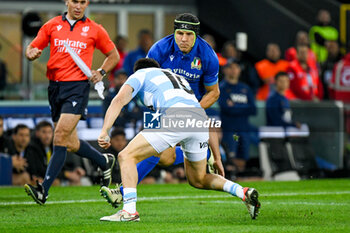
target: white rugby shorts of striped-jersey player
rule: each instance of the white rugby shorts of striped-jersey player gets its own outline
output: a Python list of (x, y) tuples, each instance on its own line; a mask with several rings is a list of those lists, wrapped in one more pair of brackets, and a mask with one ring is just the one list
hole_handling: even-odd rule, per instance
[[(188, 108), (189, 113), (195, 113), (204, 119), (206, 116), (204, 109), (200, 105), (194, 94), (188, 82), (182, 77), (173, 73), (168, 70), (156, 68), (147, 68), (145, 69), (141, 69), (130, 76), (124, 85), (130, 85), (133, 89), (132, 97), (138, 96), (145, 106), (154, 109), (159, 109), (162, 114), (166, 114), (167, 109), (179, 107), (184, 108)], [(182, 148), (185, 153), (185, 157), (191, 161), (198, 161), (206, 158), (207, 149), (206, 145), (209, 137), (208, 130), (204, 130), (203, 132), (173, 132), (170, 128), (168, 131), (163, 128), (160, 132), (156, 131), (148, 132), (142, 131), (141, 133), (157, 152), (159, 153), (170, 147), (173, 147), (180, 142)]]

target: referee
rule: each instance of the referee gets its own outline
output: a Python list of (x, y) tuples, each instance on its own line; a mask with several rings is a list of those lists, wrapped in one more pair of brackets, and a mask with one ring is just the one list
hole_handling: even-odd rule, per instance
[(110, 154), (103, 155), (92, 147), (85, 141), (78, 139), (76, 127), (80, 119), (84, 120), (86, 119), (90, 85), (88, 78), (79, 68), (72, 59), (64, 46), (64, 41), (74, 50), (89, 67), (91, 67), (94, 49), (95, 47), (101, 51), (106, 57), (100, 68), (96, 70), (92, 70), (92, 76), (90, 81), (94, 83), (101, 81), (112, 68), (115, 67), (119, 60), (119, 55), (114, 45), (105, 29), (100, 25), (85, 16), (85, 11), (89, 4), (89, 0), (66, 0), (67, 12), (60, 16), (54, 17), (41, 27), (36, 37), (26, 49), (26, 56), (31, 62), (41, 56), (42, 50), (50, 44), (50, 56), (47, 66), (47, 77), (50, 81), (48, 89), (48, 95), (51, 112), (51, 116), (55, 126), (53, 148), (53, 153), (51, 158), (42, 184), (37, 181), (36, 188), (26, 183), (25, 188), (26, 192), (39, 204), (44, 204), (47, 198), (49, 189), (55, 179), (60, 172), (64, 164), (66, 158), (67, 150), (74, 152), (80, 156), (88, 158), (97, 164), (103, 170), (104, 174), (103, 185), (109, 185), (111, 178), (111, 170), (115, 162), (114, 156)]

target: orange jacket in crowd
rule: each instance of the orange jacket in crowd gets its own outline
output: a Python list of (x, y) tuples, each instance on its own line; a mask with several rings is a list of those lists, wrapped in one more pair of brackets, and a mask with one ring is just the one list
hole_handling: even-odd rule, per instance
[[(282, 71), (285, 72), (290, 64), (287, 61), (283, 60), (279, 60), (275, 63), (267, 59), (265, 59), (256, 63), (255, 66), (259, 76), (265, 84), (260, 88), (259, 88), (255, 98), (258, 100), (265, 100), (268, 98), (270, 90), (270, 85), (268, 84), (273, 84), (274, 82), (274, 77), (277, 73)], [(268, 83), (265, 82), (267, 81)]]
[(329, 93), (331, 98), (337, 100), (341, 100), (346, 103), (350, 103), (350, 53), (348, 53), (345, 57), (336, 64), (333, 71), (333, 75), (331, 81), (329, 85)]
[(323, 89), (321, 80), (319, 78), (318, 71), (316, 67), (308, 63), (308, 69), (304, 70), (301, 66), (298, 60), (293, 60), (295, 61), (290, 62), (290, 66), (286, 69), (290, 77), (290, 88), (296, 98), (303, 100), (312, 100), (315, 98), (322, 99), (323, 95)]
[(218, 58), (219, 62), (219, 66), (221, 67), (226, 65), (227, 63), (227, 59), (221, 55), (221, 54), (216, 52), (216, 54)]

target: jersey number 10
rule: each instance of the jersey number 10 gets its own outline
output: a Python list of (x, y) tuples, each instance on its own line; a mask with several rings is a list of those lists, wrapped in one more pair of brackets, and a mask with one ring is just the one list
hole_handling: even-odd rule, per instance
[(163, 70), (161, 71), (168, 77), (172, 84), (175, 90), (176, 89), (180, 89), (182, 87), (183, 90), (190, 94), (194, 94), (193, 90), (192, 89), (188, 89), (183, 83), (182, 81), (182, 77), (176, 74), (173, 74), (167, 71)]

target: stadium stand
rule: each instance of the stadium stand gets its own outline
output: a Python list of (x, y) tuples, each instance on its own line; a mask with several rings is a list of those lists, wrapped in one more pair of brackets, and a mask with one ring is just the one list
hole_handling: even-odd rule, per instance
[[(325, 101), (321, 99), (317, 102), (306, 103), (301, 101), (292, 102), (291, 106), (294, 113), (293, 120), (307, 123), (310, 128), (310, 135), (297, 137), (289, 135), (294, 133), (287, 131), (283, 139), (273, 139), (262, 137), (261, 141), (266, 145), (265, 151), (268, 155), (270, 150), (280, 150), (284, 152), (286, 146), (288, 154), (293, 154), (295, 161), (291, 165), (292, 169), (298, 170), (301, 175), (316, 168), (316, 161), (324, 160), (336, 168), (342, 169), (344, 157), (343, 149), (348, 139), (343, 135), (350, 132), (350, 120), (344, 121), (344, 117), (350, 119), (349, 106), (345, 97), (339, 97), (339, 92), (344, 92), (342, 82), (339, 89), (336, 85), (341, 76), (340, 72), (331, 75), (335, 64), (340, 59), (341, 63), (338, 68), (345, 63), (347, 58), (339, 59), (345, 54), (344, 46), (348, 42), (343, 39), (349, 37), (349, 25), (346, 25), (344, 38), (344, 27), (340, 27), (339, 21), (344, 22), (344, 18), (340, 17), (339, 12), (343, 10), (339, 2), (331, 0), (332, 4), (328, 0), (312, 1), (296, 1), (280, 0), (277, 5), (270, 1), (257, 2), (253, 0), (239, 1), (219, 1), (215, 6), (216, 11), (208, 11), (212, 5), (211, 1), (205, 0), (197, 2), (193, 1), (187, 5), (193, 4), (201, 20), (201, 34), (210, 33), (212, 40), (216, 42), (216, 51), (222, 51), (221, 67), (226, 63), (226, 58), (234, 58), (239, 62), (243, 73), (241, 80), (249, 85), (255, 91), (263, 87), (263, 83), (258, 78), (256, 70), (262, 76), (256, 62), (264, 58), (266, 45), (272, 43), (281, 48), (281, 54), (297, 44), (294, 40), (295, 36), (301, 33), (305, 40), (301, 40), (300, 44), (309, 44), (307, 31), (316, 23), (315, 19), (319, 9), (328, 9), (332, 19), (327, 24), (339, 31), (340, 41), (328, 41), (324, 37), (321, 41), (323, 47), (327, 48), (330, 56), (324, 58), (326, 63), (311, 66), (321, 74), (325, 99), (329, 98), (343, 101), (339, 102)], [(30, 97), (26, 92), (25, 81), (21, 82), (22, 77), (16, 76), (13, 66), (4, 55), (5, 53), (16, 54), (20, 57), (19, 53), (15, 51), (15, 45), (0, 33), (0, 41), (2, 45), (1, 58), (9, 68), (7, 72), (7, 86), (2, 93), (5, 100), (0, 102), (0, 115), (4, 116), (4, 129), (7, 134), (18, 124), (22, 123), (33, 129), (40, 121), (45, 120), (52, 122), (49, 116), (50, 112), (47, 101), (11, 101), (11, 99), (20, 99)], [(85, 121), (80, 121), (77, 128), (79, 136), (91, 142), (96, 140), (103, 123), (103, 109), (100, 101), (91, 101), (88, 106), (89, 118)], [(149, 29), (156, 40), (160, 38), (162, 29), (141, 26), (128, 36), (128, 48), (124, 50), (132, 51), (137, 45), (137, 32), (143, 28)], [(250, 122), (257, 127), (266, 126), (265, 111), (265, 101), (257, 101), (257, 115), (250, 118)], [(143, 121), (137, 119), (131, 123), (123, 122), (126, 139), (130, 140), (143, 126)], [(240, 51), (237, 41), (232, 40), (240, 30), (248, 35), (247, 51)], [(46, 98), (46, 83), (40, 82), (34, 85), (31, 95), (35, 98)], [(262, 160), (256, 145), (250, 145), (250, 158)], [(39, 72), (43, 77), (45, 72), (44, 66), (34, 64), (34, 83)], [(211, 116), (220, 116), (220, 110), (217, 104), (207, 112)], [(256, 8), (253, 15), (241, 15), (241, 11), (252, 11), (251, 7), (253, 3)], [(291, 61), (297, 59), (295, 47), (292, 56), (288, 56)], [(270, 173), (270, 178), (281, 172), (278, 169)], [(309, 48), (309, 59), (315, 60), (315, 56)], [(90, 95), (92, 99), (97, 97), (95, 92), (92, 88)], [(337, 49), (334, 55), (329, 50), (334, 45)], [(265, 22), (274, 22), (278, 20), (279, 24), (271, 24), (267, 27)], [(272, 59), (265, 59), (272, 66), (276, 65)], [(270, 95), (273, 91), (274, 85), (269, 83)], [(229, 22), (220, 16), (227, 13)], [(348, 132), (343, 132), (344, 122)], [(329, 96), (327, 84), (330, 84), (330, 96)], [(114, 90), (112, 99), (118, 90)], [(171, 27), (165, 30), (173, 31)], [(254, 41), (250, 38), (260, 38)], [(266, 74), (267, 79), (272, 74)], [(266, 99), (267, 93), (261, 99)], [(311, 163), (310, 157), (315, 158)], [(300, 12), (296, 16), (293, 12)], [(222, 77), (222, 71), (218, 77)], [(347, 13), (345, 19), (349, 17)], [(260, 164), (263, 169), (264, 165)]]

